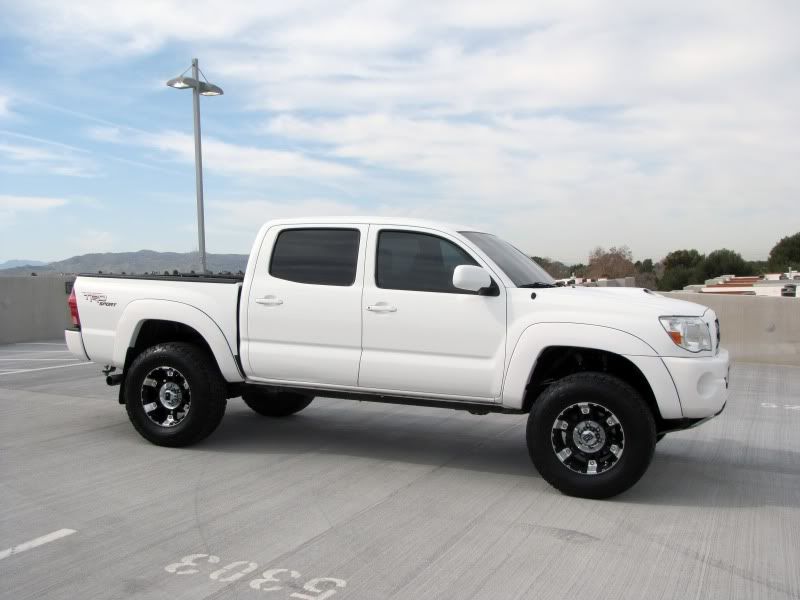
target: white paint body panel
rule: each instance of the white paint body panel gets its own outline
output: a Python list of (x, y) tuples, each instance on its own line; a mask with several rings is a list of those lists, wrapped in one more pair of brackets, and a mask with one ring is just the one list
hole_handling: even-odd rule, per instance
[(86, 353), (82, 337), (81, 332), (76, 330), (65, 330), (65, 339), (68, 351), (81, 360), (86, 361), (90, 361)]
[[(112, 278), (78, 277), (75, 286), (83, 331), (67, 333), (70, 350), (82, 359), (120, 367), (143, 322), (149, 319), (176, 321), (194, 328), (206, 339), (226, 379), (232, 383), (246, 380), (333, 390), (433, 398), (473, 403), (498, 404), (510, 409), (521, 408), (529, 379), (542, 352), (551, 346), (573, 346), (610, 351), (632, 361), (649, 382), (663, 418), (703, 418), (717, 413), (726, 400), (727, 352), (719, 349), (694, 354), (674, 345), (659, 322), (659, 316), (702, 316), (715, 337), (714, 312), (701, 305), (670, 299), (634, 288), (573, 288), (519, 289), (489, 257), (458, 232), (475, 228), (449, 226), (433, 222), (394, 218), (352, 217), (271, 221), (263, 226), (253, 244), (243, 284)], [(405, 229), (438, 235), (458, 245), (487, 271), (500, 288), (499, 297), (381, 289), (375, 285), (376, 239), (380, 228)], [(274, 241), (281, 229), (297, 227), (354, 227), (361, 232), (357, 274), (353, 286), (317, 286), (271, 278), (268, 267)], [(254, 300), (274, 297), (282, 302), (269, 306)], [(393, 311), (373, 310), (375, 306), (391, 306)], [(244, 374), (237, 365), (235, 357), (240, 355)]]
[[(385, 289), (378, 288), (375, 281), (375, 251), (367, 253), (363, 297), (363, 344), (359, 381), (361, 387), (394, 390), (400, 392), (421, 392), (439, 395), (443, 394), (494, 402), (500, 394), (505, 353), (506, 319), (506, 290), (502, 287), (498, 296)], [(390, 225), (374, 225), (370, 227), (369, 248), (377, 248), (377, 236), (383, 228), (435, 235), (460, 245), (459, 240), (445, 233), (427, 228)], [(390, 307), (393, 312), (372, 312), (366, 307), (384, 305)], [(470, 252), (475, 260), (482, 264), (482, 258)]]
[[(357, 386), (361, 350), (361, 301), (363, 273), (363, 261), (359, 261), (353, 286), (310, 285), (273, 277), (268, 273), (272, 250), (278, 234), (287, 228), (273, 227), (266, 231), (255, 262), (254, 277), (246, 283), (242, 297), (241, 311), (247, 322), (246, 334), (242, 336), (242, 353), (250, 377), (256, 380), (267, 379), (349, 386)], [(368, 229), (368, 225), (353, 225), (348, 227), (360, 231), (359, 257), (364, 257)], [(302, 226), (316, 229), (332, 227), (323, 223), (307, 222)], [(257, 299), (268, 299), (270, 304), (259, 304)]]
[(216, 283), (78, 276), (74, 285), (81, 322), (81, 336), (86, 355), (95, 363), (123, 367), (127, 348), (133, 345), (142, 324), (148, 320), (174, 321), (192, 327), (201, 334), (209, 345), (225, 378), (232, 382), (244, 380), (234, 358), (237, 346), (237, 301), (240, 283)]
[(684, 407), (684, 416), (688, 418), (701, 418), (719, 413), (723, 408), (727, 398), (729, 366), (729, 359), (728, 352), (722, 348), (717, 356), (708, 357), (692, 360), (692, 359), (668, 357), (664, 361), (674, 380)]

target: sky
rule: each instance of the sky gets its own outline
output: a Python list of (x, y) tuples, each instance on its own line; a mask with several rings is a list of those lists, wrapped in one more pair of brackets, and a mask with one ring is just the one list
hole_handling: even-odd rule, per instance
[(800, 2), (778, 1), (607, 2), (467, 0), (208, 2), (70, 0), (65, 2), (0, 0), (0, 259), (57, 260), (81, 253), (152, 250), (188, 252), (197, 247), (191, 92), (167, 88), (164, 81), (183, 72), (196, 56), (207, 79), (225, 89), (224, 96), (201, 98), (207, 251), (248, 253), (258, 227), (270, 217), (375, 214), (430, 218), (480, 227), (502, 236), (530, 254), (583, 263), (594, 246), (629, 245), (636, 259), (661, 258), (670, 250), (732, 248), (748, 259), (764, 259), (778, 238), (800, 231)]

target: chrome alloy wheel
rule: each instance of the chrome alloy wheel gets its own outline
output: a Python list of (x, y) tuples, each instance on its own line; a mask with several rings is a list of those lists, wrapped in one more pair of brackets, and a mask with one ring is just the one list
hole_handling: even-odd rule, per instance
[(174, 427), (183, 421), (189, 412), (191, 404), (191, 392), (189, 384), (183, 375), (173, 367), (162, 366), (151, 370), (143, 380), (141, 388), (141, 401), (146, 415), (153, 422), (162, 427)]
[(625, 440), (622, 425), (614, 413), (602, 405), (590, 402), (581, 402), (569, 406), (562, 411), (554, 421), (551, 432), (552, 448), (560, 462), (569, 469), (580, 474), (594, 475), (606, 472), (615, 466), (623, 454)]

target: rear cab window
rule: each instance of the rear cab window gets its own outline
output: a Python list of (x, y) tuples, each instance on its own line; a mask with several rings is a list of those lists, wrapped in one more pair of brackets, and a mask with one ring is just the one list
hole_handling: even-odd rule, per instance
[(335, 286), (353, 286), (356, 277), (360, 239), (360, 231), (352, 228), (294, 228), (281, 230), (276, 239), (269, 265), (269, 274), (276, 278), (305, 284)]

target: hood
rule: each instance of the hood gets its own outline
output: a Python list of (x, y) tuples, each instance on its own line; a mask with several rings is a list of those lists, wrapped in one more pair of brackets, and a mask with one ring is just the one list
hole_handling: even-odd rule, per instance
[[(668, 298), (642, 288), (612, 288), (558, 287), (541, 289), (519, 288), (507, 289), (509, 297), (508, 321), (521, 328), (541, 322), (585, 324), (612, 328), (633, 335), (648, 344), (655, 354), (661, 356), (697, 356), (675, 345), (665, 331), (659, 320), (663, 316), (701, 317), (715, 334), (715, 312), (700, 304)], [(535, 298), (530, 297), (535, 292)]]
[(536, 292), (538, 298), (545, 302), (554, 304), (564, 309), (574, 308), (578, 309), (589, 308), (594, 311), (628, 314), (635, 313), (662, 316), (702, 316), (709, 308), (700, 304), (665, 297), (644, 288), (609, 288), (587, 287), (558, 287), (560, 288), (526, 289), (515, 288), (509, 291), (515, 294), (521, 293), (529, 297), (532, 291)]

